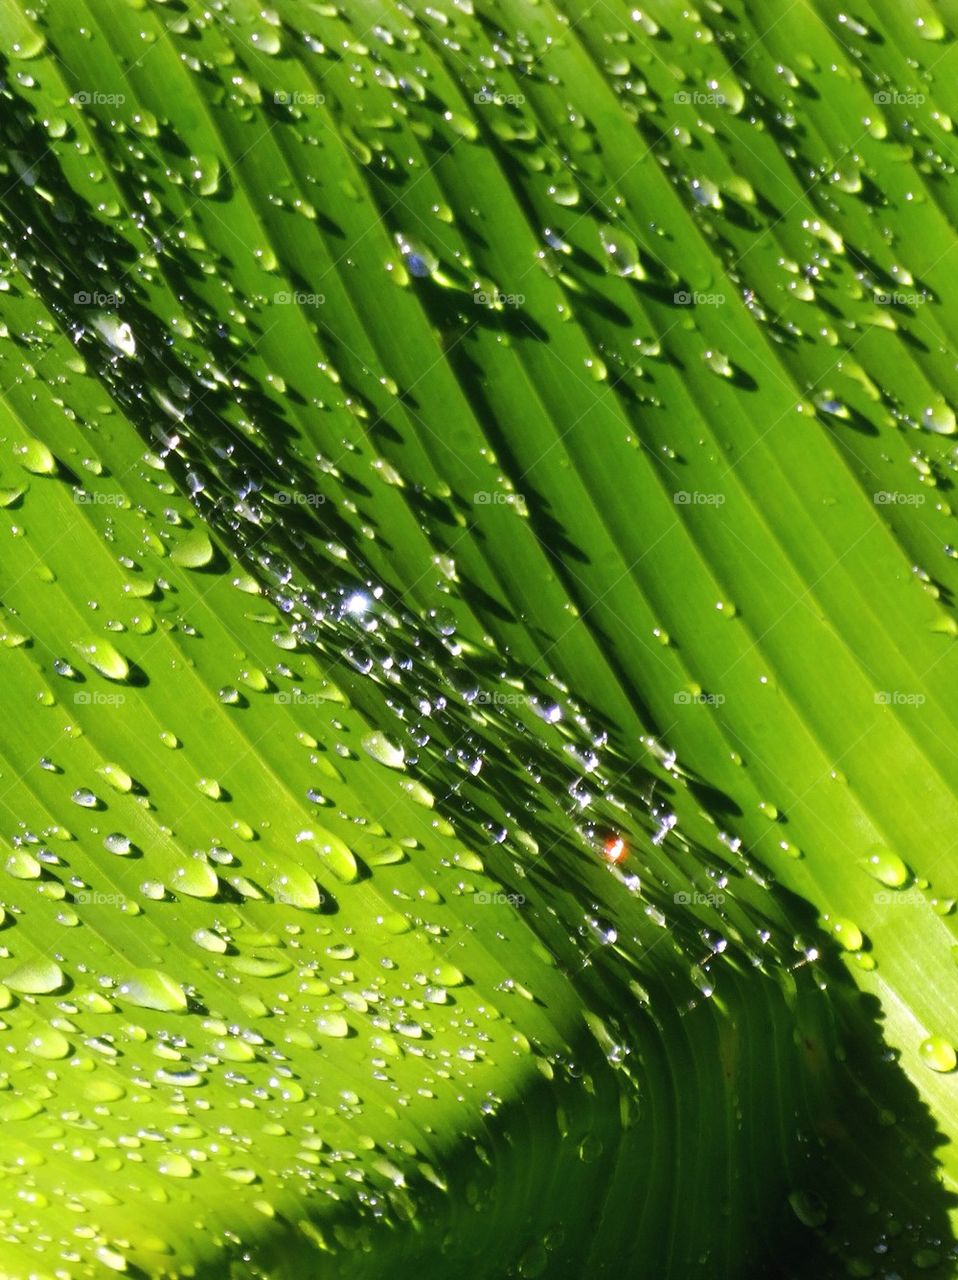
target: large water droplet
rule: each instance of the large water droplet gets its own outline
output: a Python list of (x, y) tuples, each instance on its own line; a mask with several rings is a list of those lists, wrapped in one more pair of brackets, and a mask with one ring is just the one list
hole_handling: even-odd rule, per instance
[(129, 674), (129, 664), (123, 656), (109, 640), (92, 638), (74, 644), (74, 648), (101, 674), (107, 678), (116, 681), (125, 681)]
[(21, 965), (3, 979), (4, 984), (17, 993), (35, 994), (47, 994), (58, 990), (65, 984), (65, 977), (58, 964), (49, 959), (40, 959)]
[(948, 1073), (954, 1071), (958, 1062), (958, 1055), (950, 1042), (940, 1035), (932, 1035), (925, 1039), (919, 1047), (919, 1055), (924, 1065), (939, 1073)]
[(172, 562), (179, 566), (194, 569), (202, 568), (210, 564), (214, 555), (213, 546), (205, 530), (197, 528), (176, 545), (170, 556)]
[(895, 853), (883, 847), (877, 846), (869, 854), (863, 864), (868, 873), (881, 883), (892, 888), (897, 888), (905, 884), (909, 877), (908, 868), (902, 859)]
[(397, 769), (403, 769), (405, 761), (405, 755), (402, 747), (394, 743), (383, 733), (376, 731), (365, 735), (362, 740), (363, 747), (368, 754), (380, 763), (390, 768)]
[(176, 1013), (184, 1012), (187, 1007), (187, 997), (181, 986), (163, 972), (155, 969), (143, 969), (137, 971), (120, 984), (118, 991), (119, 996), (130, 1003), (141, 1007), (165, 1012)]

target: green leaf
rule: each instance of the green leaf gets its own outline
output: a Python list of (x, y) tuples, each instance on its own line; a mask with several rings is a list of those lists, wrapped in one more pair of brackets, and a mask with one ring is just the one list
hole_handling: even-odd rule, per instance
[(953, 486), (958, 367), (952, 351), (957, 4), (729, 6), (375, 5), (19, 5), (1, 9), (0, 678), (5, 695), (0, 781), (3, 1274), (548, 1276), (908, 1275), (954, 1271), (956, 1086), (954, 762), (958, 754)]

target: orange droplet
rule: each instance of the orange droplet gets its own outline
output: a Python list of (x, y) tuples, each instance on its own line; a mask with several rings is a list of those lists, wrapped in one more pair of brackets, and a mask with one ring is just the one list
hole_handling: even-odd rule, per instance
[(627, 853), (625, 842), (621, 837), (611, 837), (605, 841), (603, 852), (606, 859), (611, 862), (617, 864), (625, 860)]

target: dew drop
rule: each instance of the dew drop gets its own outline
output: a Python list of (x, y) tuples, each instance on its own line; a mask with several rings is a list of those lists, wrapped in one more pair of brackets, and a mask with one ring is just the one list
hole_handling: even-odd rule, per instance
[(75, 643), (74, 647), (100, 674), (113, 681), (125, 681), (129, 674), (129, 666), (127, 661), (110, 641), (102, 639), (91, 639)]
[(199, 529), (189, 534), (175, 546), (169, 557), (173, 563), (181, 567), (192, 569), (200, 569), (209, 565), (214, 558), (214, 548), (205, 530)]
[(919, 1046), (919, 1055), (923, 1064), (935, 1072), (948, 1073), (954, 1071), (958, 1062), (958, 1055), (950, 1042), (941, 1036), (933, 1035), (925, 1039)]
[(873, 878), (890, 888), (898, 888), (905, 884), (909, 877), (908, 868), (902, 859), (896, 854), (884, 847), (876, 846), (868, 855), (864, 861), (863, 866)]
[(40, 959), (21, 965), (3, 979), (6, 986), (15, 992), (27, 994), (46, 994), (59, 990), (65, 983), (64, 973), (55, 962), (49, 959)]
[(139, 1007), (172, 1013), (184, 1012), (187, 1007), (187, 999), (182, 987), (162, 971), (154, 969), (143, 969), (137, 971), (119, 985), (118, 994), (121, 998)]
[(214, 898), (219, 891), (219, 879), (214, 869), (206, 862), (201, 859), (191, 859), (175, 870), (169, 882), (170, 887), (173, 891), (193, 898), (204, 899)]
[(392, 769), (403, 769), (405, 764), (405, 754), (402, 747), (393, 743), (385, 734), (377, 731), (366, 734), (362, 740), (362, 746), (369, 755), (380, 763)]

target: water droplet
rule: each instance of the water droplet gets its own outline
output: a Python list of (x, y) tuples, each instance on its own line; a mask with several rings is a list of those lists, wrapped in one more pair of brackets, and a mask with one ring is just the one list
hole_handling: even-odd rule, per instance
[(709, 369), (717, 375), (726, 378), (731, 378), (734, 373), (733, 366), (725, 354), (715, 349), (707, 349), (703, 354), (702, 358)]
[(34, 856), (24, 849), (17, 848), (6, 859), (4, 867), (7, 873), (17, 879), (26, 880), (40, 879), (42, 875), (42, 865)]
[(905, 884), (909, 877), (909, 871), (903, 860), (896, 854), (884, 847), (876, 846), (869, 854), (863, 864), (868, 873), (881, 883), (891, 888), (898, 888)]
[(276, 901), (290, 905), (305, 911), (314, 911), (322, 904), (323, 896), (315, 880), (304, 869), (293, 867), (287, 871), (276, 876), (269, 882), (269, 890)]
[(117, 1272), (125, 1272), (127, 1268), (127, 1259), (121, 1254), (108, 1246), (104, 1245), (97, 1248), (95, 1257), (98, 1261), (109, 1270)]
[(647, 274), (642, 266), (638, 247), (635, 241), (620, 228), (612, 229), (602, 228), (600, 232), (600, 240), (609, 265), (619, 276), (641, 280), (645, 280)]
[(192, 937), (194, 942), (203, 949), (212, 953), (221, 954), (225, 953), (228, 947), (227, 941), (217, 933), (204, 928), (199, 928), (193, 932)]
[(176, 869), (170, 879), (170, 888), (175, 892), (199, 899), (209, 899), (215, 897), (219, 891), (219, 880), (214, 868), (201, 859), (190, 859), (182, 866)]
[(933, 1035), (925, 1039), (919, 1046), (919, 1055), (923, 1063), (932, 1070), (941, 1073), (948, 1073), (954, 1071), (958, 1062), (958, 1055), (950, 1042), (941, 1036)]
[(915, 19), (915, 25), (921, 38), (930, 41), (938, 42), (945, 38), (946, 30), (941, 18), (935, 13), (931, 12)]
[(943, 398), (938, 398), (929, 406), (924, 409), (921, 421), (925, 429), (936, 434), (947, 435), (954, 435), (958, 429), (958, 422), (954, 411)]
[(722, 199), (718, 188), (714, 182), (706, 178), (691, 179), (690, 188), (694, 200), (701, 206), (718, 210), (722, 208)]
[(564, 207), (575, 207), (580, 202), (580, 193), (577, 187), (571, 182), (552, 184), (547, 189), (549, 197), (556, 203)]
[(578, 1150), (579, 1158), (586, 1163), (593, 1163), (602, 1153), (603, 1149), (603, 1145), (600, 1139), (594, 1135), (587, 1135), (579, 1144)]
[(829, 1217), (826, 1204), (820, 1195), (813, 1191), (803, 1190), (798, 1190), (791, 1193), (788, 1197), (789, 1204), (798, 1220), (807, 1227), (814, 1228), (823, 1226)]
[(112, 351), (118, 354), (128, 357), (134, 356), (136, 351), (136, 342), (131, 328), (128, 323), (120, 321), (118, 317), (104, 313), (100, 313), (91, 320), (92, 326)]
[(398, 769), (404, 768), (405, 762), (405, 755), (402, 747), (393, 743), (385, 734), (375, 731), (365, 735), (362, 740), (363, 748), (371, 757), (389, 768)]
[(54, 961), (47, 959), (40, 959), (21, 965), (3, 979), (4, 984), (15, 992), (29, 994), (47, 994), (58, 990), (65, 984), (65, 977), (59, 966)]
[(843, 949), (853, 952), (860, 951), (864, 944), (863, 936), (857, 925), (847, 918), (830, 916), (826, 914), (823, 918), (829, 931)]
[(321, 1035), (334, 1038), (343, 1038), (349, 1035), (349, 1025), (342, 1015), (334, 1013), (327, 1013), (316, 1018), (316, 1029)]
[(215, 155), (208, 154), (190, 157), (190, 182), (197, 194), (201, 196), (213, 196), (219, 189), (221, 167), (219, 160)]
[(51, 451), (42, 441), (32, 438), (22, 445), (18, 446), (15, 452), (22, 467), (33, 474), (49, 476), (57, 473), (57, 464)]
[(137, 971), (118, 986), (118, 993), (121, 998), (137, 1006), (164, 1012), (177, 1013), (184, 1012), (187, 1007), (187, 997), (181, 986), (163, 972), (155, 969), (143, 969)]
[(402, 233), (396, 233), (395, 240), (402, 256), (403, 262), (410, 275), (416, 278), (424, 278), (432, 275), (437, 271), (439, 264), (438, 258), (419, 240), (407, 236)]
[(117, 764), (110, 762), (98, 767), (96, 771), (114, 790), (127, 795), (133, 789), (133, 777)]
[(356, 880), (359, 874), (359, 869), (355, 856), (346, 844), (341, 839), (327, 832), (320, 838), (315, 839), (314, 846), (323, 862), (338, 879), (345, 883), (351, 883)]
[(109, 640), (101, 638), (76, 642), (73, 647), (101, 674), (110, 680), (125, 681), (129, 674), (129, 666), (126, 660)]
[(55, 1060), (66, 1058), (72, 1052), (72, 1046), (65, 1036), (53, 1026), (46, 1025), (37, 1029), (28, 1041), (27, 1046), (28, 1051), (35, 1056), (46, 1059)]
[(158, 1164), (159, 1172), (167, 1176), (182, 1179), (187, 1179), (193, 1177), (195, 1172), (193, 1165), (187, 1158), (179, 1154), (173, 1153), (168, 1153), (161, 1158)]
[(175, 546), (170, 556), (171, 561), (178, 566), (193, 569), (203, 568), (210, 564), (214, 556), (214, 549), (209, 537), (204, 529), (197, 529), (189, 534)]

